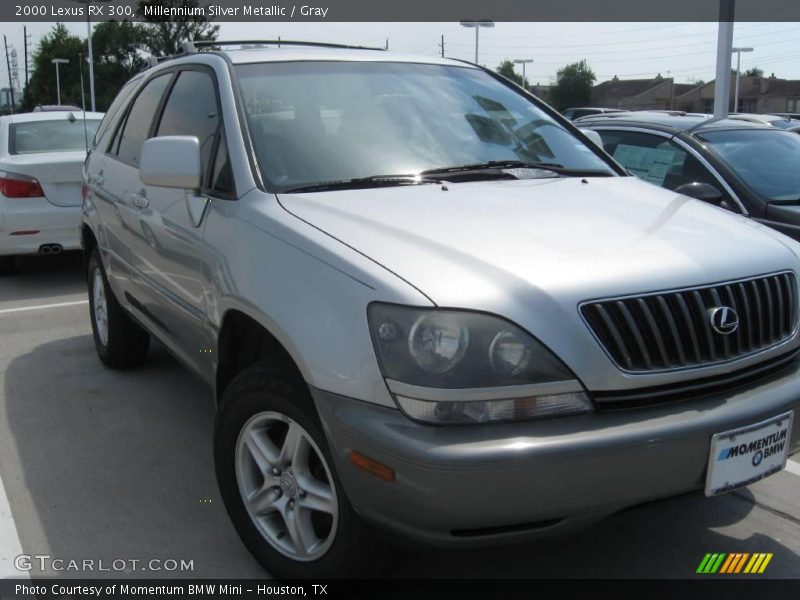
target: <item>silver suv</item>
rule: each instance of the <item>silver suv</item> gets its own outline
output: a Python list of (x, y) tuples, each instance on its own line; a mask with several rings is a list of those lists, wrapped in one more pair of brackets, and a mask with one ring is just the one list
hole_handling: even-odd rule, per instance
[(800, 442), (790, 425), (799, 406), (798, 243), (742, 217), (633, 178), (553, 109), (491, 71), (463, 62), (361, 49), (283, 43), (280, 48), (187, 47), (181, 56), (161, 62), (128, 82), (107, 114), (86, 164), (82, 232), (95, 345), (102, 362), (115, 369), (142, 364), (152, 336), (213, 387), (218, 409), (214, 446), (217, 476), (227, 510), (244, 543), (276, 577), (366, 575), (385, 561), (381, 530), (424, 543), (455, 546), (505, 542), (566, 531), (633, 504), (696, 490), (715, 496), (781, 470)]

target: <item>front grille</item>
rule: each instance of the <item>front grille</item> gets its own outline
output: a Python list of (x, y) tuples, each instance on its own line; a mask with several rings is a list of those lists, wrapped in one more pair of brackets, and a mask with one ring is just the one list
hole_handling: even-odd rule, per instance
[(797, 370), (800, 351), (795, 349), (786, 354), (771, 358), (752, 366), (731, 373), (659, 386), (615, 391), (593, 391), (592, 396), (600, 410), (620, 410), (638, 408), (689, 400), (695, 400), (705, 397), (740, 391), (747, 386), (760, 384), (773, 377), (786, 376), (791, 368)]
[[(791, 337), (797, 324), (797, 286), (794, 274), (787, 272), (723, 284), (584, 303), (580, 308), (583, 317), (605, 350), (622, 370), (634, 372), (646, 372), (705, 366), (746, 356), (774, 346)], [(725, 335), (717, 332), (712, 326), (710, 311), (723, 306), (732, 307), (737, 314), (739, 325), (733, 333)]]

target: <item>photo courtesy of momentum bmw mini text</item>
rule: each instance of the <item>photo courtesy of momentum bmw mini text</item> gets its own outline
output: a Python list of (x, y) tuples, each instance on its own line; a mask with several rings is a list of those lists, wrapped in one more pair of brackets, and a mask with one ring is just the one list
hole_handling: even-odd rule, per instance
[(13, 0), (0, 8), (0, 351), (0, 600), (31, 598), (448, 598), (600, 593), (652, 598), (800, 596), (800, 4), (779, 0), (561, 1), (391, 0)]

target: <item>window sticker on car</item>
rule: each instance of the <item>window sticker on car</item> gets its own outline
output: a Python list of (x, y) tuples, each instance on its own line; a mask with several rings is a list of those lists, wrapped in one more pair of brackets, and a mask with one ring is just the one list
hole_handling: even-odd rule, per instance
[(616, 149), (613, 156), (616, 160), (641, 179), (661, 186), (670, 170), (675, 166), (681, 164), (684, 158), (679, 151), (669, 148), (652, 148), (620, 144)]

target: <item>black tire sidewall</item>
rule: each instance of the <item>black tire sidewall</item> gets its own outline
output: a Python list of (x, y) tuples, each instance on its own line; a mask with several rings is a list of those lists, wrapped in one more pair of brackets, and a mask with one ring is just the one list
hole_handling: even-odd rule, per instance
[[(126, 369), (140, 365), (145, 361), (150, 341), (150, 336), (142, 327), (129, 316), (117, 300), (111, 287), (98, 249), (94, 248), (88, 261), (86, 273), (90, 307), (90, 317), (96, 351), (103, 363), (111, 368), (118, 369)], [(94, 294), (94, 273), (98, 268), (100, 272), (106, 301), (107, 321), (107, 343), (103, 344), (98, 333), (95, 317)]]
[[(311, 399), (302, 389), (302, 384), (288, 383), (261, 369), (250, 369), (232, 382), (224, 397), (215, 432), (215, 459), (218, 484), (229, 515), (245, 545), (266, 570), (276, 577), (284, 579), (367, 576), (373, 568), (372, 562), (378, 555), (375, 537), (354, 512), (347, 499)], [(300, 424), (312, 437), (323, 454), (334, 481), (339, 511), (336, 536), (332, 545), (322, 558), (310, 562), (294, 561), (280, 553), (262, 536), (247, 512), (241, 498), (235, 472), (235, 459), (236, 447), (242, 428), (255, 414), (271, 411), (283, 414)]]
[[(108, 345), (102, 343), (97, 329), (94, 299), (95, 270), (99, 269), (106, 299), (107, 313), (107, 319), (111, 319), (108, 309), (110, 292), (106, 277), (99, 254), (96, 247), (90, 256), (87, 266), (87, 278), (89, 297), (91, 326), (96, 350), (101, 359), (105, 360), (108, 356)], [(107, 335), (110, 343), (111, 338), (111, 328), (109, 321)]]

